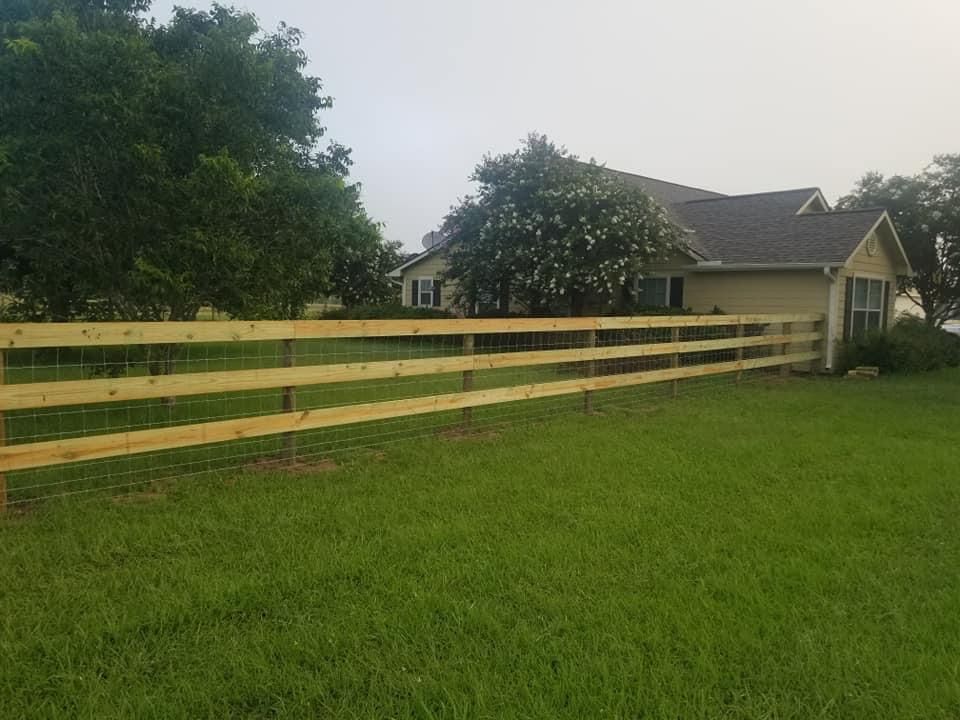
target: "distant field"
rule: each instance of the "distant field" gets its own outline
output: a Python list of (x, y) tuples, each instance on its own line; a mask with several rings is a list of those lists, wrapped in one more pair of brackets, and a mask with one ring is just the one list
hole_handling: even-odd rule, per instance
[[(305, 311), (305, 317), (309, 319), (315, 319), (319, 318), (325, 313), (332, 310), (340, 309), (343, 306), (338, 302), (317, 302), (308, 304)], [(205, 321), (212, 320), (225, 320), (230, 319), (228, 315), (209, 306), (205, 306), (199, 309), (196, 319)]]
[(960, 716), (960, 497), (955, 458), (960, 372), (871, 381), (803, 380), (763, 383), (606, 410), (599, 416), (569, 415), (475, 438), (423, 438), (344, 458), (337, 469), (311, 474), (237, 474), (165, 484), (128, 499), (50, 502), (0, 522), (0, 704), (3, 717), (265, 718), (955, 718)]

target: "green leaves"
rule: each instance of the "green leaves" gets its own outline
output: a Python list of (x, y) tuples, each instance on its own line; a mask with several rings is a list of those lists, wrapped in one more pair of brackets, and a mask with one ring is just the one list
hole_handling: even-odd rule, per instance
[(26, 38), (13, 38), (4, 40), (4, 47), (15, 55), (22, 56), (39, 53), (40, 47), (36, 42)]
[(465, 199), (446, 219), (444, 229), (450, 243), (448, 277), (458, 282), (458, 303), (468, 310), (481, 298), (511, 296), (532, 312), (582, 314), (588, 306), (595, 309), (618, 303), (622, 288), (643, 264), (660, 257), (679, 243), (679, 233), (659, 205), (639, 190), (625, 185), (594, 163), (582, 163), (543, 136), (531, 135), (517, 152), (483, 159), (471, 178), (481, 184), (478, 196)]
[(876, 171), (865, 174), (851, 193), (838, 201), (838, 208), (869, 207), (880, 206), (888, 210), (916, 275), (904, 279), (901, 286), (918, 299), (929, 323), (939, 325), (960, 313), (960, 154), (935, 156), (933, 163), (916, 176), (884, 176)]
[[(370, 281), (384, 249), (378, 226), (367, 218), (354, 187), (344, 180), (350, 164), (349, 150), (334, 143), (324, 152), (316, 148), (324, 133), (317, 114), (331, 105), (317, 78), (306, 75), (299, 30), (285, 26), (272, 33), (263, 32), (253, 15), (217, 5), (207, 12), (178, 7), (168, 25), (145, 24), (136, 14), (149, 6), (136, 0), (22, 0), (0, 23), (0, 210), (5, 222), (0, 241), (0, 282), (21, 315), (39, 319), (191, 319), (206, 302), (237, 316), (297, 317), (315, 297)], [(349, 274), (334, 276), (337, 257), (352, 257)]]

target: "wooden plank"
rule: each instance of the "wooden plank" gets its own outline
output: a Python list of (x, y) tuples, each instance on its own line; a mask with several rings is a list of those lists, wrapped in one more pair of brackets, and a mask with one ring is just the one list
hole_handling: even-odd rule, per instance
[(552, 382), (328, 408), (187, 425), (0, 447), (0, 473), (66, 463), (122, 456), (265, 436), (286, 432), (309, 430), (516, 401), (666, 381), (676, 379), (697, 377), (790, 363), (804, 362), (818, 358), (820, 353), (806, 352), (791, 355), (633, 373)]
[(230, 321), (173, 321), (165, 322), (53, 323), (0, 323), (0, 348), (80, 347), (151, 344), (280, 340), (296, 336), (294, 321), (272, 321), (252, 322)]
[[(782, 330), (781, 335), (785, 336), (789, 339), (783, 343), (781, 347), (781, 354), (785, 356), (789, 354), (790, 342), (790, 337), (792, 330), (792, 324), (788, 322), (784, 322), (782, 325)], [(780, 366), (780, 372), (782, 377), (789, 377), (791, 370), (791, 366), (788, 364)]]
[[(466, 334), (463, 338), (463, 355), (469, 357), (474, 355), (475, 345), (475, 339), (473, 334)], [(474, 370), (464, 370), (462, 377), (462, 392), (469, 392), (473, 390)], [(464, 407), (462, 413), (463, 424), (465, 428), (469, 428), (472, 420), (472, 408)]]
[[(785, 341), (785, 336), (771, 335), (738, 339), (728, 338), (713, 340), (535, 351), (384, 361), (180, 374), (0, 385), (0, 411), (128, 401), (176, 396), (248, 391), (290, 386), (301, 386), (393, 378), (594, 360), (625, 358), (779, 344)], [(792, 336), (794, 342), (822, 340), (822, 333), (803, 333)]]
[[(671, 329), (671, 344), (675, 345), (680, 343), (680, 328), (675, 327)], [(680, 353), (674, 353), (671, 357), (671, 368), (678, 368), (680, 365)], [(672, 386), (672, 393), (674, 398), (678, 397), (679, 389), (679, 380), (674, 380)]]
[[(288, 385), (282, 387), (281, 396), (281, 407), (283, 412), (289, 413), (294, 411), (296, 406), (296, 386)], [(290, 432), (284, 434), (281, 441), (281, 457), (289, 461), (295, 457), (296, 451), (296, 438), (294, 433)], [(286, 339), (282, 341), (282, 368), (292, 368), (295, 363), (295, 340)]]
[[(736, 338), (743, 338), (745, 334), (745, 325), (739, 324), (736, 328)], [(744, 345), (739, 345), (736, 351), (736, 355), (735, 359), (738, 361), (742, 361), (744, 357), (744, 353), (743, 351)], [(736, 382), (740, 383), (742, 379), (742, 372), (738, 372), (736, 378)]]
[[(0, 515), (6, 511), (8, 498), (6, 476), (4, 473), (0, 472)], [(5, 418), (2, 412), (0, 412), (0, 448), (6, 444), (6, 435)], [(0, 349), (0, 387), (5, 383), (5, 352)]]
[[(587, 330), (585, 337), (584, 347), (588, 349), (592, 349), (596, 348), (597, 340), (597, 330)], [(587, 414), (593, 414), (593, 390), (587, 389), (584, 393), (584, 412)], [(596, 375), (596, 360), (592, 359), (587, 362), (586, 371), (586, 377), (591, 378)]]
[(812, 349), (821, 353), (821, 359), (810, 362), (810, 371), (813, 373), (823, 373), (826, 369), (826, 350), (825, 331), (826, 325), (825, 321), (819, 321), (814, 323), (813, 328), (816, 334), (821, 336), (812, 342)]
[(516, 318), (397, 320), (231, 321), (73, 323), (0, 323), (0, 348), (79, 347), (151, 344), (253, 341), (276, 341), (290, 338), (297, 339), (456, 335), (467, 334), (640, 329), (649, 328), (734, 325), (739, 324), (770, 324), (786, 322), (815, 322), (823, 319), (823, 314), (753, 314), (749, 315), (705, 315), (549, 318)]

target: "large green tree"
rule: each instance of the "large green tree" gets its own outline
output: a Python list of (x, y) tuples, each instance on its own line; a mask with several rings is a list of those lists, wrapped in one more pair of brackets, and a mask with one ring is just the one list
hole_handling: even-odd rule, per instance
[(877, 206), (886, 208), (890, 213), (914, 271), (914, 276), (902, 279), (900, 288), (923, 309), (928, 323), (939, 326), (945, 321), (960, 314), (960, 154), (936, 156), (931, 165), (915, 176), (894, 175), (887, 177), (878, 172), (869, 172), (862, 177), (852, 192), (838, 201), (838, 208)]
[(160, 25), (142, 20), (147, 0), (10, 0), (0, 10), (0, 283), (22, 315), (39, 319), (192, 319), (204, 302), (240, 316), (298, 317), (309, 299), (380, 281), (372, 265), (355, 271), (348, 285), (338, 286), (337, 263), (360, 247), (383, 245), (378, 226), (364, 213), (357, 187), (346, 180), (350, 152), (336, 143), (320, 150), (324, 129), (318, 115), (332, 104), (317, 78), (307, 75), (299, 31), (286, 26), (264, 33), (252, 15), (216, 5), (208, 12), (178, 8), (169, 23)]
[(468, 197), (446, 217), (443, 230), (449, 244), (447, 278), (457, 283), (457, 303), (467, 309), (490, 298), (499, 298), (502, 309), (511, 296), (532, 312), (582, 314), (593, 305), (618, 303), (624, 287), (645, 264), (662, 257), (679, 242), (679, 233), (662, 207), (638, 188), (624, 184), (595, 163), (581, 162), (543, 136), (531, 134), (516, 152), (485, 157), (470, 178), (479, 184), (477, 195)]

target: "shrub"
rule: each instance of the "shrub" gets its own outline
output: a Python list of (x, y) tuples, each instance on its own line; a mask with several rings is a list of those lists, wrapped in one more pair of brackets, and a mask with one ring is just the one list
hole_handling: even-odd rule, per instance
[(438, 308), (405, 306), (396, 303), (378, 305), (360, 305), (347, 308), (341, 308), (328, 311), (322, 315), (322, 319), (345, 320), (388, 319), (427, 319), (450, 318), (455, 316), (449, 312)]
[(840, 369), (844, 371), (859, 366), (877, 366), (882, 372), (899, 373), (908, 373), (960, 366), (960, 338), (941, 329), (933, 327), (918, 318), (907, 317), (900, 320), (886, 332), (871, 332), (861, 338), (846, 342), (842, 348)]

